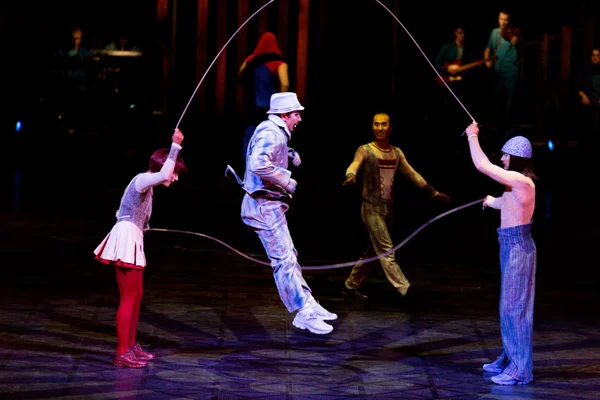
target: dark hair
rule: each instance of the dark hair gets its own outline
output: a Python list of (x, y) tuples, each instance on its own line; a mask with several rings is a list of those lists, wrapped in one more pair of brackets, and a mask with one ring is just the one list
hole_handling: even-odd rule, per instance
[[(163, 166), (170, 152), (170, 148), (162, 148), (155, 151), (150, 158), (149, 163), (149, 170), (152, 172), (159, 172)], [(175, 166), (174, 172), (178, 174), (181, 173), (186, 172), (187, 168), (180, 153), (178, 154)]]
[(460, 29), (462, 29), (464, 33), (466, 32), (463, 24), (461, 23), (457, 23), (453, 25), (452, 26), (449, 38), (449, 40), (453, 42), (456, 38), (455, 36), (455, 32)]
[(388, 117), (390, 126), (392, 126), (392, 116), (389, 112), (382, 110), (376, 110), (372, 115), (372, 121), (376, 115), (387, 115)]
[(519, 172), (533, 180), (537, 180), (539, 179), (536, 175), (534, 171), (532, 160), (531, 158), (526, 158), (508, 154), (510, 155), (509, 170)]

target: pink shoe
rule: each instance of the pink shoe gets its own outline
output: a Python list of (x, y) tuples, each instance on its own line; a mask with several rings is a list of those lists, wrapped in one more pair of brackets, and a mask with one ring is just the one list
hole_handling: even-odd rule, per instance
[(136, 343), (131, 349), (131, 350), (138, 360), (149, 361), (155, 359), (155, 356), (156, 357), (154, 353), (147, 352), (143, 350), (139, 343)]
[(141, 360), (137, 358), (131, 349), (128, 349), (124, 354), (120, 354), (116, 351), (113, 361), (113, 365), (121, 367), (136, 368), (141, 368), (147, 366), (147, 361)]

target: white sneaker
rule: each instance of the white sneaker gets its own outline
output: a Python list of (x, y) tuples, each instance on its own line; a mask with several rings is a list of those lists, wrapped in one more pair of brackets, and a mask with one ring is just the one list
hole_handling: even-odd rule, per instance
[(499, 366), (494, 362), (491, 363), (483, 364), (483, 369), (488, 372), (497, 373), (502, 373), (504, 369)]
[(302, 311), (298, 311), (292, 323), (296, 327), (302, 330), (307, 329), (311, 332), (317, 334), (325, 334), (330, 333), (333, 329), (333, 327), (324, 322), (321, 318), (319, 318), (315, 310), (314, 310), (307, 306), (307, 309)]
[(314, 298), (315, 297), (311, 297), (308, 303), (314, 310), (317, 314), (320, 319), (325, 320), (335, 320), (338, 318), (337, 314), (330, 312), (320, 305)]

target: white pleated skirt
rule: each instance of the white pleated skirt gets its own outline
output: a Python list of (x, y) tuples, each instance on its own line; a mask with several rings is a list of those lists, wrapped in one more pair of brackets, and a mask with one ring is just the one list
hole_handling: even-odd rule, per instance
[(94, 251), (97, 260), (103, 263), (117, 266), (138, 269), (144, 269), (146, 265), (146, 259), (144, 251), (143, 238), (143, 233), (134, 223), (127, 221), (120, 221), (115, 224), (111, 230), (100, 244)]

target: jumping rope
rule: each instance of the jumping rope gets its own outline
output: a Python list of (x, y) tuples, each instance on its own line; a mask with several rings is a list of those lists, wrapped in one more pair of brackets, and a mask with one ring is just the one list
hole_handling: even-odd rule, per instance
[[(230, 42), (245, 25), (261, 11), (276, 0), (271, 0), (262, 6), (243, 22), (222, 47), (213, 60), (201, 78), (182, 113), (180, 118), (176, 126), (178, 128), (191, 102), (206, 76), (220, 55), (225, 49)], [(433, 70), (453, 96), (473, 122), (475, 120), (447, 83), (442, 77), (431, 62), (412, 35), (391, 10), (387, 7), (379, 0), (374, 0), (378, 3), (393, 17), (404, 30), (424, 57)]]
[[(386, 252), (373, 257), (361, 259), (357, 261), (317, 266), (303, 266), (302, 269), (307, 270), (319, 270), (330, 269), (354, 266), (357, 262), (366, 263), (378, 260), (390, 254), (395, 252), (413, 238), (418, 233), (423, 229), (435, 221), (447, 215), (465, 208), (482, 202), (485, 199), (480, 199), (452, 209), (441, 214), (428, 221), (416, 230), (398, 245)], [(193, 98), (213, 65), (229, 43), (245, 25), (261, 11), (276, 0), (270, 0), (245, 20), (227, 41), (215, 57), (201, 78), (182, 113), (180, 118), (176, 126), (177, 129)], [(392, 11), (379, 0), (374, 0), (378, 3), (391, 15), (405, 31), (437, 75), (456, 100), (471, 119), (473, 122), (475, 120), (464, 105), (459, 99), (439, 73), (414, 38)], [(188, 231), (157, 228), (150, 228), (149, 231), (178, 233), (198, 236), (212, 240), (226, 247), (241, 256), (247, 259), (260, 264), (271, 266), (270, 262), (266, 262), (252, 257), (234, 248), (228, 244), (218, 239), (211, 236), (196, 232)]]
[[(358, 262), (365, 263), (375, 261), (395, 252), (402, 247), (423, 229), (435, 221), (447, 215), (476, 204), (480, 203), (485, 199), (479, 199), (461, 206), (454, 208), (439, 215), (433, 218), (422, 225), (398, 245), (394, 247), (386, 252), (379, 255), (368, 258), (363, 258), (357, 261), (348, 262), (316, 266), (302, 266), (302, 270), (323, 270), (355, 266)], [(241, 256), (251, 261), (264, 265), (271, 266), (271, 262), (266, 262), (252, 257), (234, 248), (228, 244), (214, 237), (200, 233), (190, 231), (176, 230), (157, 228), (151, 228), (147, 231), (167, 232), (194, 235), (215, 241), (231, 250)]]
[(179, 125), (197, 91), (213, 65), (229, 43), (246, 24), (255, 16), (262, 10), (270, 4), (276, 0), (271, 0), (265, 4), (261, 7), (243, 22), (240, 26), (227, 41), (221, 49), (217, 54), (201, 78), (190, 98), (186, 106), (183, 111), (181, 116), (176, 126), (176, 129), (179, 128)]
[(414, 43), (418, 49), (432, 68), (433, 70), (453, 96), (457, 101), (474, 123), (475, 120), (464, 105), (458, 98), (447, 83), (442, 77), (439, 73), (421, 48), (417, 42), (407, 29), (390, 9), (383, 4), (380, 0), (374, 0), (378, 3), (392, 16), (405, 31), (410, 38)]

